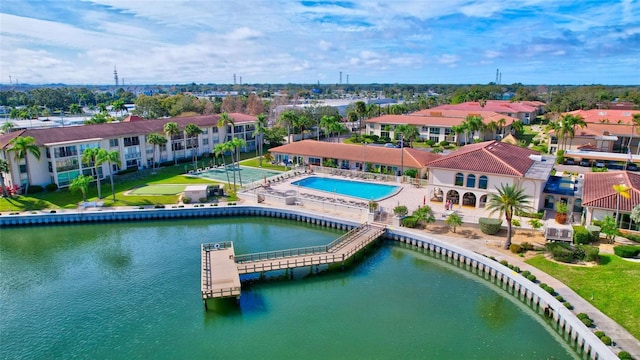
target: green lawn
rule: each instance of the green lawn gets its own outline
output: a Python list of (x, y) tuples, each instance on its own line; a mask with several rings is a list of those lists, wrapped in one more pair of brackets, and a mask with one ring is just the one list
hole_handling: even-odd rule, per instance
[[(285, 171), (285, 167), (284, 166), (271, 164), (271, 162), (263, 158), (262, 164), (261, 168), (266, 170)], [(248, 160), (242, 160), (240, 163), (241, 165), (259, 168), (259, 160), (256, 156), (256, 158), (246, 159)], [(290, 168), (286, 168), (289, 169), (290, 171)]]
[(583, 267), (563, 265), (548, 260), (540, 255), (525, 261), (529, 264), (536, 267), (566, 284), (578, 294), (625, 328), (636, 338), (640, 340), (640, 263), (632, 262), (621, 259), (616, 255), (601, 255), (601, 264), (593, 267)]
[(182, 184), (150, 184), (131, 190), (130, 195), (175, 195), (179, 193), (184, 191), (186, 185)]

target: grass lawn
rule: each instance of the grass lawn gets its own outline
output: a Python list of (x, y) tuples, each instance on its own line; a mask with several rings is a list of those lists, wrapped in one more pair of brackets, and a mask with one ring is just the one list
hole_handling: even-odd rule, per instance
[(145, 185), (139, 188), (133, 190), (128, 194), (133, 195), (174, 195), (184, 191), (186, 185), (182, 184), (152, 184), (148, 185)]
[(640, 340), (640, 263), (624, 260), (615, 255), (600, 255), (602, 264), (592, 267), (583, 267), (564, 265), (550, 261), (540, 255), (525, 261), (529, 264), (536, 267), (566, 284), (578, 294), (625, 328), (636, 338)]
[[(270, 161), (267, 160), (263, 158), (262, 164), (261, 168), (266, 170), (285, 171), (285, 167), (284, 166), (271, 164)], [(246, 166), (260, 168), (259, 163), (259, 159), (257, 158), (250, 158), (252, 159), (243, 160), (239, 163), (243, 166)], [(291, 168), (286, 168), (289, 169)]]

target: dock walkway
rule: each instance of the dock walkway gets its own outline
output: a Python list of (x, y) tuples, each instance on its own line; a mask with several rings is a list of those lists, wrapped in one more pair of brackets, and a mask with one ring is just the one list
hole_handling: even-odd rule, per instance
[(267, 271), (291, 269), (301, 267), (339, 263), (343, 263), (385, 233), (385, 227), (372, 224), (364, 224), (353, 229), (327, 245), (257, 253), (235, 256), (232, 242), (225, 242), (202, 245), (202, 296), (203, 300), (216, 298), (239, 297), (241, 292), (239, 275)]

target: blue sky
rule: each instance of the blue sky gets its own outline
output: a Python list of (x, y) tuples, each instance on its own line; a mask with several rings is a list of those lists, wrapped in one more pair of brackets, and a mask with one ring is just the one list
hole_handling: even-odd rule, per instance
[(105, 0), (3, 0), (0, 4), (0, 82), (6, 84), (17, 79), (21, 83), (112, 84), (114, 65), (125, 84), (232, 83), (234, 72), (245, 83), (338, 83), (340, 70), (348, 83), (488, 83), (496, 79), (496, 68), (502, 72), (502, 83), (545, 84), (640, 84), (640, 0), (603, 0), (583, 1), (561, 0), (422, 0), (364, 1), (303, 1)]

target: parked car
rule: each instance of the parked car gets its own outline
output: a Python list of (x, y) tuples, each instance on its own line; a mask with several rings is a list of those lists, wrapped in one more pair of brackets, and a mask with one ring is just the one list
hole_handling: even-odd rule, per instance
[(607, 162), (606, 165), (607, 168), (613, 170), (621, 170), (625, 167), (623, 165), (613, 161), (609, 161), (611, 162)]
[(567, 158), (566, 160), (565, 158), (564, 164), (567, 165), (576, 165), (576, 161), (575, 160), (571, 158)]
[(602, 160), (596, 160), (595, 167), (600, 168), (604, 168), (605, 166), (605, 162)]
[(639, 169), (638, 165), (637, 165), (634, 163), (627, 163), (626, 169), (630, 171), (638, 171)]
[(392, 143), (386, 143), (385, 142), (384, 147), (389, 148), (398, 148), (401, 146), (397, 145), (396, 145)]
[(591, 161), (587, 160), (581, 160), (579, 164), (580, 166), (589, 167), (591, 166)]

